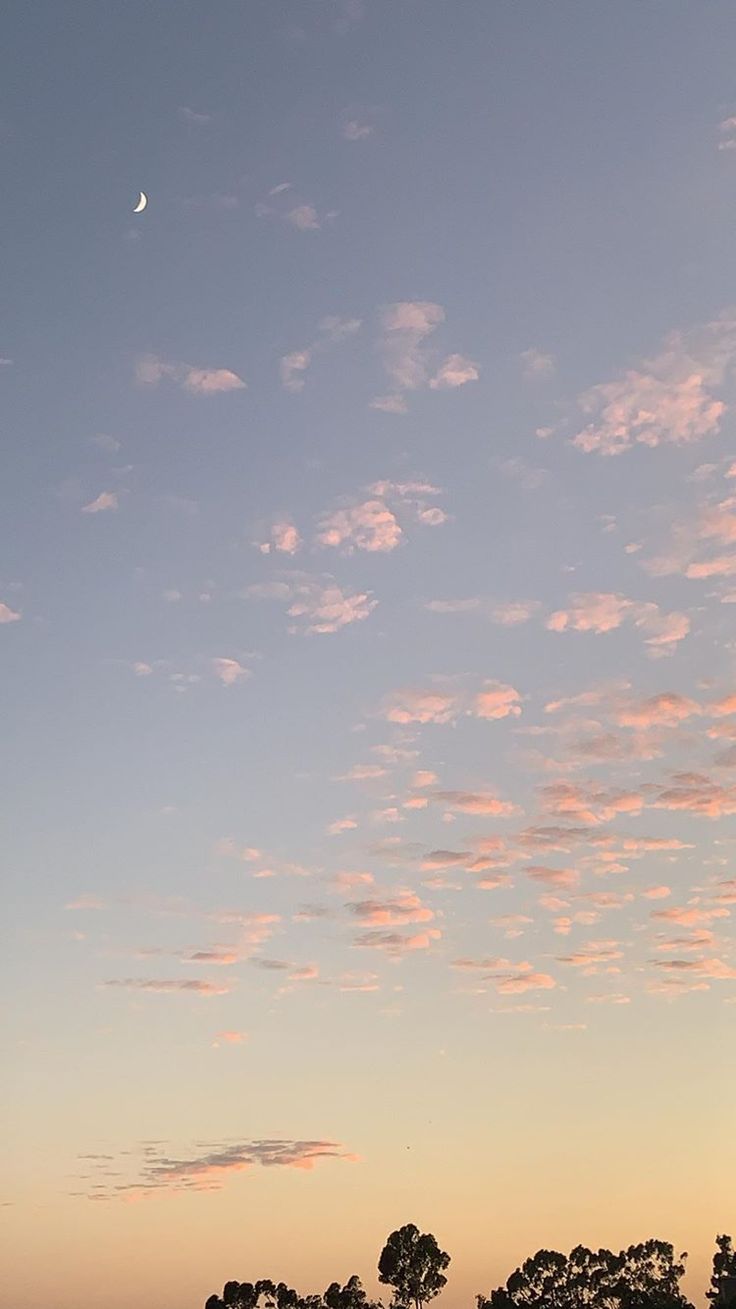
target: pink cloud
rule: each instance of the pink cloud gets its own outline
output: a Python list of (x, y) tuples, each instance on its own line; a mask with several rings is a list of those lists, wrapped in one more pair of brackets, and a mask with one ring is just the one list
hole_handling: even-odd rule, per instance
[(659, 885), (650, 887), (642, 891), (642, 896), (647, 899), (656, 900), (667, 898), (672, 894), (671, 888), (665, 885)]
[(498, 992), (502, 994), (518, 994), (536, 990), (546, 990), (555, 988), (557, 983), (549, 974), (531, 971), (527, 972), (513, 973), (498, 979), (495, 984)]
[(727, 696), (717, 701), (710, 703), (707, 707), (708, 713), (715, 717), (722, 717), (736, 714), (736, 693)]
[(682, 926), (696, 926), (707, 923), (720, 918), (729, 917), (729, 910), (725, 908), (718, 908), (702, 909), (695, 906), (676, 906), (674, 907), (652, 912), (651, 918), (668, 922), (672, 922)]
[(335, 820), (329, 824), (326, 830), (327, 834), (331, 836), (340, 835), (347, 831), (356, 829), (358, 825), (357, 821), (353, 818), (344, 818)]
[(224, 1030), (216, 1033), (216, 1041), (231, 1045), (244, 1043), (248, 1038), (247, 1033), (239, 1031), (229, 1030)]
[(693, 773), (679, 773), (674, 775), (672, 784), (662, 789), (652, 804), (656, 808), (693, 812), (707, 817), (716, 818), (736, 813), (736, 786), (722, 786), (703, 774)]
[(484, 689), (475, 696), (473, 703), (473, 712), (475, 717), (487, 719), (499, 719), (511, 716), (515, 717), (521, 715), (520, 694), (514, 687), (497, 682), (487, 682)]
[(553, 613), (547, 620), (547, 630), (558, 632), (570, 630), (600, 634), (618, 629), (625, 620), (630, 620), (636, 628), (648, 633), (645, 643), (653, 657), (669, 654), (690, 631), (690, 621), (686, 615), (678, 612), (663, 614), (653, 602), (639, 603), (617, 593), (580, 593), (572, 596), (570, 607)]
[(632, 702), (625, 704), (613, 713), (616, 720), (621, 726), (646, 727), (657, 725), (672, 726), (702, 712), (700, 705), (693, 700), (673, 692), (664, 692), (649, 697), (638, 702)]
[(249, 670), (241, 665), (237, 660), (231, 658), (219, 657), (211, 660), (214, 673), (225, 686), (235, 685), (238, 681), (249, 678), (251, 674)]
[(729, 556), (719, 556), (703, 562), (693, 563), (688, 566), (685, 573), (686, 577), (693, 580), (706, 579), (712, 577), (728, 577), (736, 575), (736, 555)]
[(452, 810), (465, 813), (500, 816), (506, 816), (516, 812), (516, 807), (511, 802), (501, 800), (494, 792), (442, 791), (433, 792), (432, 798), (446, 805)]
[(407, 936), (394, 932), (384, 932), (377, 930), (364, 932), (356, 938), (355, 943), (358, 947), (381, 949), (392, 955), (399, 956), (406, 953), (430, 948), (432, 942), (440, 939), (442, 934), (439, 929), (433, 928), (427, 931)]
[(624, 596), (607, 593), (574, 594), (570, 609), (554, 612), (547, 621), (547, 628), (552, 631), (561, 632), (570, 628), (576, 631), (603, 633), (616, 629), (621, 625), (631, 606), (631, 601)]
[(118, 498), (116, 493), (112, 492), (102, 492), (92, 501), (83, 507), (81, 512), (91, 514), (118, 509)]
[(289, 980), (295, 982), (306, 982), (318, 980), (320, 972), (318, 965), (314, 964), (309, 964), (293, 969), (289, 974)]
[(139, 384), (153, 386), (166, 379), (176, 382), (191, 394), (210, 395), (246, 388), (246, 383), (234, 372), (228, 369), (199, 368), (184, 364), (165, 363), (153, 355), (147, 355), (138, 361), (136, 369), (136, 377)]
[(447, 724), (455, 720), (460, 712), (460, 704), (458, 695), (448, 692), (413, 690), (409, 689), (395, 694), (389, 702), (384, 715), (389, 721), (400, 724), (421, 723)]
[(437, 849), (428, 852), (422, 860), (420, 867), (422, 871), (429, 871), (456, 866), (467, 865), (472, 861), (472, 854), (468, 851), (457, 851)]
[(262, 554), (268, 554), (274, 551), (287, 554), (293, 556), (301, 549), (302, 541), (299, 533), (294, 524), (287, 520), (275, 522), (271, 530), (271, 540), (260, 544), (259, 548)]
[(477, 365), (471, 361), (458, 354), (452, 354), (445, 360), (429, 383), (430, 389), (452, 389), (460, 387), (472, 381), (478, 380), (480, 375)]
[(287, 580), (251, 585), (245, 593), (246, 597), (261, 600), (271, 599), (286, 602), (288, 617), (300, 620), (288, 628), (291, 634), (302, 632), (306, 634), (333, 634), (350, 624), (367, 619), (379, 603), (368, 593), (346, 593), (330, 579), (312, 577), (301, 573), (295, 573)]
[(541, 787), (540, 793), (546, 810), (558, 816), (594, 825), (607, 822), (617, 813), (624, 812), (639, 813), (644, 806), (644, 797), (637, 792), (615, 791), (602, 791), (596, 787), (560, 782)]
[(364, 871), (352, 872), (338, 872), (332, 880), (332, 884), (337, 891), (348, 891), (352, 890), (356, 887), (370, 885), (374, 884), (374, 876), (369, 872)]
[(539, 607), (539, 601), (513, 601), (494, 607), (492, 614), (493, 620), (503, 626), (516, 626), (528, 621)]
[(370, 552), (390, 552), (400, 544), (402, 539), (402, 530), (393, 512), (381, 500), (368, 500), (351, 508), (338, 510), (322, 517), (316, 539), (323, 546), (341, 548), (349, 554), (358, 549)]
[[(109, 1175), (99, 1172), (100, 1180), (91, 1195), (95, 1198), (109, 1198), (138, 1199), (160, 1190), (197, 1191), (219, 1189), (230, 1174), (242, 1172), (258, 1165), (265, 1167), (286, 1167), (309, 1171), (319, 1162), (326, 1159), (337, 1159), (347, 1162), (357, 1162), (357, 1156), (347, 1152), (340, 1143), (324, 1140), (292, 1140), (270, 1139), (234, 1143), (230, 1141), (202, 1147), (200, 1152), (188, 1158), (177, 1158), (163, 1152), (164, 1142), (156, 1142), (145, 1147), (142, 1161), (134, 1178), (121, 1182), (109, 1180)], [(135, 1152), (127, 1151), (117, 1163), (114, 1178), (124, 1175), (123, 1168), (130, 1168), (129, 1158)]]
[(608, 940), (589, 942), (571, 955), (561, 957), (559, 961), (574, 967), (593, 968), (600, 964), (608, 964), (623, 957), (619, 942)]
[(7, 624), (21, 620), (21, 614), (13, 610), (7, 605), (4, 603), (0, 603), (0, 624)]
[(574, 869), (566, 868), (557, 868), (540, 865), (529, 865), (524, 871), (535, 880), (551, 887), (573, 887), (579, 882), (579, 875)]
[(201, 950), (182, 956), (184, 962), (210, 964), (218, 966), (230, 966), (240, 961), (241, 957), (238, 951), (225, 947), (215, 947), (209, 950)]
[(579, 397), (580, 408), (592, 421), (572, 439), (579, 450), (608, 456), (620, 454), (638, 444), (654, 447), (664, 444), (689, 444), (718, 433), (727, 405), (713, 394), (713, 389), (721, 384), (732, 365), (735, 351), (733, 323), (725, 317), (689, 334), (673, 333), (666, 342), (663, 352), (645, 363), (642, 370), (630, 369), (618, 380), (595, 386)]
[(361, 923), (373, 926), (399, 926), (432, 921), (435, 915), (429, 907), (423, 904), (417, 895), (406, 890), (389, 899), (381, 900), (371, 899), (349, 903), (347, 907)]
[(186, 371), (183, 380), (183, 385), (185, 389), (194, 394), (207, 395), (246, 389), (246, 383), (233, 371), (226, 369), (206, 369), (189, 367)]
[(698, 960), (689, 960), (675, 959), (655, 961), (655, 966), (668, 971), (693, 973), (705, 978), (716, 980), (736, 980), (736, 969), (719, 958), (709, 958)]

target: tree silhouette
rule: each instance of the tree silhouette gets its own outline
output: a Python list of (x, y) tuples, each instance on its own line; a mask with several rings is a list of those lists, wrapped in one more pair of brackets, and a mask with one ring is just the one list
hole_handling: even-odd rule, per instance
[(540, 1250), (511, 1275), (505, 1286), (493, 1291), (489, 1298), (477, 1296), (478, 1309), (692, 1309), (678, 1287), (684, 1272), (684, 1255), (676, 1261), (672, 1245), (652, 1239), (616, 1254), (604, 1249), (593, 1251), (579, 1245), (567, 1256), (554, 1251)]
[(442, 1290), (448, 1280), (442, 1273), (449, 1264), (451, 1256), (440, 1250), (434, 1235), (428, 1233), (420, 1234), (415, 1224), (408, 1224), (390, 1234), (378, 1262), (379, 1282), (393, 1286), (393, 1309), (418, 1309)]
[(338, 1282), (331, 1283), (324, 1293), (322, 1300), (327, 1309), (381, 1309), (376, 1302), (369, 1301), (360, 1279), (357, 1275), (352, 1275), (342, 1288)]
[(731, 1237), (726, 1235), (717, 1235), (716, 1240), (716, 1252), (713, 1258), (713, 1269), (710, 1288), (706, 1293), (706, 1297), (711, 1303), (713, 1309), (736, 1309), (736, 1251)]
[(225, 1284), (221, 1297), (212, 1294), (205, 1303), (205, 1309), (382, 1309), (382, 1305), (369, 1301), (359, 1278), (353, 1274), (343, 1288), (335, 1281), (328, 1287), (323, 1296), (316, 1295), (302, 1296), (282, 1282), (277, 1284), (269, 1279), (263, 1279), (254, 1283), (231, 1281)]
[(231, 1281), (226, 1283), (221, 1298), (216, 1295), (211, 1296), (206, 1302), (205, 1309), (322, 1309), (322, 1301), (320, 1296), (302, 1297), (293, 1289), (282, 1282), (277, 1284), (268, 1279), (263, 1279), (254, 1283)]

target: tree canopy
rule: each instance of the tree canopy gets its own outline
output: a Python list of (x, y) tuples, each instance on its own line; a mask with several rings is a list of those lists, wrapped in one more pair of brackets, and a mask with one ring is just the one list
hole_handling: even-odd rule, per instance
[(706, 1293), (707, 1299), (711, 1301), (712, 1309), (736, 1309), (736, 1252), (731, 1236), (719, 1235), (716, 1239), (716, 1251), (713, 1258), (713, 1269), (710, 1288)]
[(269, 1279), (263, 1279), (253, 1283), (232, 1281), (226, 1283), (221, 1297), (212, 1294), (206, 1302), (205, 1309), (383, 1309), (380, 1305), (369, 1300), (358, 1276), (352, 1275), (342, 1288), (337, 1281), (330, 1284), (323, 1296), (315, 1295), (302, 1296), (282, 1282), (275, 1283)]
[(440, 1249), (434, 1236), (429, 1233), (421, 1234), (415, 1224), (408, 1224), (390, 1234), (380, 1257), (378, 1266), (380, 1282), (393, 1287), (393, 1309), (408, 1309), (413, 1306), (417, 1309), (438, 1294), (447, 1283), (443, 1270), (450, 1264), (450, 1256)]
[(631, 1246), (617, 1254), (605, 1249), (593, 1251), (579, 1245), (567, 1256), (555, 1251), (540, 1250), (511, 1275), (505, 1285), (491, 1292), (490, 1297), (477, 1296), (478, 1309), (692, 1309), (678, 1287), (685, 1270), (685, 1255), (675, 1258), (673, 1247), (665, 1242), (650, 1240), (642, 1244)]
[[(567, 1255), (555, 1251), (539, 1250), (488, 1296), (477, 1295), (477, 1309), (694, 1309), (680, 1289), (687, 1254), (676, 1256), (672, 1245), (654, 1238), (615, 1253), (607, 1249), (592, 1250), (579, 1244)], [(379, 1281), (393, 1288), (391, 1309), (421, 1309), (444, 1288), (450, 1256), (440, 1249), (434, 1235), (420, 1232), (414, 1224), (407, 1224), (389, 1235), (378, 1262)], [(334, 1280), (321, 1295), (302, 1295), (284, 1283), (264, 1279), (254, 1282), (226, 1282), (221, 1296), (211, 1295), (204, 1309), (385, 1309), (381, 1301), (370, 1301), (358, 1275), (352, 1275), (344, 1284)], [(711, 1309), (736, 1309), (736, 1252), (731, 1236), (717, 1235), (711, 1284), (706, 1294)]]

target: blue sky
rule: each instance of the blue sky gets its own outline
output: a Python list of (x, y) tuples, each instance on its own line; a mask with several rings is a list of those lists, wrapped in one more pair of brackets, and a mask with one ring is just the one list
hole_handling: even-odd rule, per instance
[[(15, 1258), (5, 1276), (14, 1309), (94, 1305), (99, 1276), (117, 1286), (109, 1308), (195, 1305), (227, 1277), (284, 1276), (308, 1290), (355, 1270), (370, 1283), (380, 1243), (393, 1223), (421, 1221), (455, 1254), (448, 1306), (500, 1282), (534, 1247), (669, 1237), (692, 1251), (689, 1293), (701, 1295), (713, 1234), (728, 1221), (723, 1147), (736, 976), (732, 923), (736, 487), (733, 244), (736, 155), (732, 4), (513, 0), (220, 0), (216, 3), (65, 2), (9, 5), (3, 45), (0, 147), (5, 185), (0, 388), (4, 409), (0, 646), (6, 748), (2, 772), (9, 931), (4, 950), (12, 1135), (4, 1198)], [(268, 1216), (276, 1205), (297, 1235), (286, 1256)], [(189, 1230), (209, 1238), (190, 1243), (170, 1276), (171, 1252)], [(265, 1159), (259, 1141), (287, 1143)]]

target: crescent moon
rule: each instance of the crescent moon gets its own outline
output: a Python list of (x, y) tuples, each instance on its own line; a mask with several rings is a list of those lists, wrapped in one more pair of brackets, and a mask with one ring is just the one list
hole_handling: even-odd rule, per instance
[(132, 212), (136, 214), (143, 212), (147, 205), (148, 201), (147, 195), (141, 191), (138, 201)]

